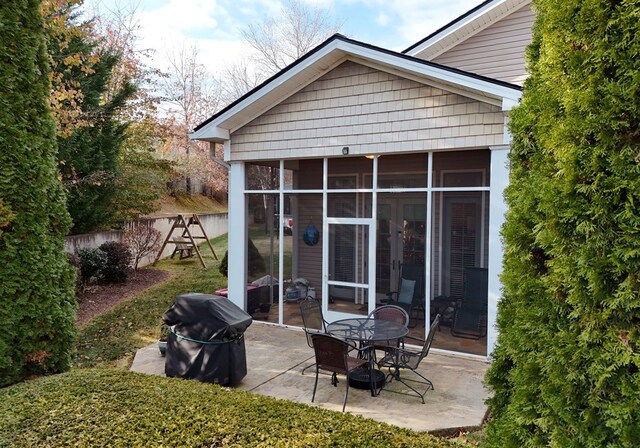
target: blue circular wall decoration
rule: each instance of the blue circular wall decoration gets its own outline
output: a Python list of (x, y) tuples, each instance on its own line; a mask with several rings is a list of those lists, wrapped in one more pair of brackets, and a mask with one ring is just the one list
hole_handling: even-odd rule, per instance
[(303, 240), (307, 245), (312, 246), (316, 245), (319, 240), (319, 230), (311, 223), (303, 230)]

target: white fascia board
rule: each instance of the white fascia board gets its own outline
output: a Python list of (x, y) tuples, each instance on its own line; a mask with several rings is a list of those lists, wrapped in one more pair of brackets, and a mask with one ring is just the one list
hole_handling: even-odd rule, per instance
[(502, 110), (504, 111), (508, 111), (518, 105), (521, 98), (522, 92), (520, 91), (518, 96), (516, 97), (518, 98), (503, 98), (502, 105)]
[(194, 131), (188, 135), (191, 140), (203, 140), (213, 142), (217, 142), (221, 143), (230, 139), (230, 133), (228, 129), (221, 128), (217, 126), (209, 126), (209, 124), (196, 131)]

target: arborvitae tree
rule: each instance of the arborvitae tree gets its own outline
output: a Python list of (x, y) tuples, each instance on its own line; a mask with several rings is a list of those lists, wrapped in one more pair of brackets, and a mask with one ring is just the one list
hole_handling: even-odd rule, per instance
[(511, 130), (514, 136), (510, 159), (510, 184), (506, 194), (509, 210), (503, 232), (506, 245), (503, 276), (504, 294), (498, 310), (499, 339), (487, 380), (495, 395), (489, 401), (492, 418), (487, 429), (487, 447), (640, 447), (640, 128), (640, 4), (636, 1), (533, 0), (537, 15), (533, 42), (527, 54), (531, 76), (525, 84), (522, 103), (511, 115)]
[(68, 232), (70, 221), (56, 165), (56, 138), (54, 123), (48, 105), (50, 85), (45, 40), (38, 0), (15, 0), (0, 3), (0, 149), (0, 200), (6, 213), (0, 238), (0, 334), (0, 386), (15, 382), (28, 375), (63, 371), (70, 366), (75, 332), (75, 305), (73, 272), (63, 251), (63, 238)]

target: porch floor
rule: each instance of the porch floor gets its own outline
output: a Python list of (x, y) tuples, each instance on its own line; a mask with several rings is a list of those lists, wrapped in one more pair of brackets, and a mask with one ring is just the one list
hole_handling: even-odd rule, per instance
[[(438, 349), (482, 356), (486, 356), (486, 347), (487, 341), (486, 336), (479, 339), (471, 339), (452, 336), (450, 323), (441, 323), (439, 330), (434, 338), (433, 347)], [(299, 304), (295, 302), (284, 302), (283, 307), (283, 321), (285, 325), (302, 327), (302, 317), (300, 311)], [(366, 307), (362, 305), (356, 305), (351, 302), (337, 300), (329, 305), (330, 309), (341, 312), (365, 316), (367, 315)], [(416, 324), (410, 331), (409, 335), (414, 338), (425, 339), (424, 312), (420, 315), (417, 311), (414, 316)], [(278, 304), (273, 304), (268, 312), (261, 315), (256, 315), (255, 318), (262, 321), (274, 323), (278, 323)]]
[[(400, 390), (401, 384), (396, 382), (386, 385), (378, 397), (372, 397), (369, 391), (350, 387), (346, 411), (382, 422), (419, 431), (434, 431), (477, 426), (481, 424), (486, 408), (484, 401), (489, 395), (482, 382), (488, 363), (479, 360), (431, 352), (421, 365), (420, 371), (433, 382), (435, 389), (426, 393), (424, 405), (419, 398), (390, 392), (390, 390)], [(316, 373), (311, 367), (302, 375), (301, 370), (314, 361), (313, 350), (307, 346), (305, 335), (302, 331), (254, 321), (245, 334), (245, 343), (247, 355), (247, 375), (237, 388), (255, 393), (341, 412), (345, 388), (345, 378), (340, 376), (338, 387), (331, 386), (330, 375), (320, 375), (315, 402), (310, 402)], [(150, 374), (164, 375), (164, 358), (160, 356), (157, 344), (138, 350), (131, 367), (132, 371)]]

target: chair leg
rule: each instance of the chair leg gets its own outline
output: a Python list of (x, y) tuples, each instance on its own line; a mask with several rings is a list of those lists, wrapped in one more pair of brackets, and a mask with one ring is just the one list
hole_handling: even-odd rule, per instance
[(348, 398), (349, 387), (348, 374), (347, 375), (346, 388), (345, 395), (343, 403), (343, 407), (342, 412), (344, 412), (346, 407), (347, 398)]
[[(396, 379), (410, 389), (417, 395), (421, 398), (423, 404), (425, 404), (424, 397), (429, 390), (434, 390), (433, 383), (417, 371), (413, 370), (411, 371), (424, 380), (424, 382), (422, 381), (414, 380), (406, 378), (403, 379), (398, 373)], [(427, 385), (427, 389), (422, 393), (421, 393), (415, 388), (406, 382), (409, 381)]]
[[(414, 380), (405, 377), (401, 377), (399, 368), (389, 367), (389, 372), (386, 377), (385, 380), (386, 383), (390, 383), (394, 380), (398, 381), (411, 390), (416, 395), (420, 398), (423, 404), (425, 404), (424, 397), (429, 390), (434, 390), (433, 383), (428, 379), (418, 372), (414, 370), (410, 370), (425, 381)], [(407, 382), (413, 382), (421, 384), (427, 384), (427, 389), (422, 393), (421, 393)], [(391, 392), (398, 393), (406, 395), (415, 396), (410, 393), (396, 391), (389, 389), (384, 389)]]
[(312, 402), (314, 402), (317, 386), (318, 382), (319, 370), (317, 364), (316, 365), (316, 374), (314, 388), (312, 398)]

